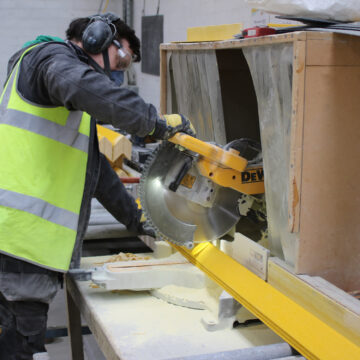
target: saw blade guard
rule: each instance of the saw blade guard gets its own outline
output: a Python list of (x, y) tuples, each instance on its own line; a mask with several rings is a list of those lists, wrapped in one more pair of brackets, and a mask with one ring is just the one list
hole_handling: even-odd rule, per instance
[(240, 217), (237, 208), (239, 193), (233, 189), (220, 187), (201, 175), (197, 169), (195, 160), (188, 172), (188, 176), (192, 178), (191, 185), (181, 184), (175, 192), (168, 189), (174, 181), (178, 173), (189, 160), (190, 153), (171, 143), (163, 142), (146, 164), (140, 183), (140, 200), (150, 226), (154, 228), (159, 237), (179, 245), (192, 248), (195, 243), (215, 240), (225, 234), (236, 224)]

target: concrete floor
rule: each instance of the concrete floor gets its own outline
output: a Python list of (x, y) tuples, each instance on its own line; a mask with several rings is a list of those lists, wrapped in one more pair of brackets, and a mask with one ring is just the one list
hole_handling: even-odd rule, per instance
[[(64, 290), (62, 288), (58, 293), (54, 300), (50, 305), (48, 320), (48, 328), (67, 328), (67, 316), (65, 294)], [(46, 345), (47, 350), (50, 356), (51, 360), (67, 360), (71, 359), (71, 353), (69, 336), (54, 338), (52, 342)], [(83, 339), (85, 360), (105, 360), (105, 358), (98, 346), (93, 336), (91, 334), (87, 335), (83, 335)], [(83, 325), (87, 325), (84, 322)]]

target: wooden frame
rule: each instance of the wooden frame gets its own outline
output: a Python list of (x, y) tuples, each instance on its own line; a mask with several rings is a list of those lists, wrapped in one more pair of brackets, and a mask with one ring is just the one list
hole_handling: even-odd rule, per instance
[(357, 237), (360, 232), (360, 223), (357, 219), (360, 209), (360, 197), (356, 194), (360, 180), (360, 168), (356, 165), (360, 154), (360, 143), (358, 139), (360, 132), (360, 103), (358, 99), (360, 92), (360, 38), (341, 34), (314, 32), (297, 32), (287, 34), (248, 39), (197, 43), (174, 43), (161, 45), (161, 112), (166, 113), (168, 100), (167, 53), (172, 51), (236, 49), (251, 46), (259, 46), (292, 42), (294, 51), (293, 58), (293, 68), (290, 160), (289, 207), (288, 232), (297, 234), (297, 243), (294, 269), (295, 273), (321, 276), (330, 282), (346, 291), (360, 290), (360, 242)]

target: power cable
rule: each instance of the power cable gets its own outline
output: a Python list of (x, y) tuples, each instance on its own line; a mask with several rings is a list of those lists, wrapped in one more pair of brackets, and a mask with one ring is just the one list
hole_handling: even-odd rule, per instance
[(160, 0), (158, 0), (157, 10), (156, 15), (159, 15), (160, 4)]
[(105, 13), (105, 11), (106, 11), (109, 4), (109, 0), (106, 0), (106, 3), (102, 12)]
[(101, 8), (102, 10), (104, 0), (101, 0), (97, 13), (100, 14), (101, 12)]
[(98, 11), (98, 14), (102, 13), (106, 13), (105, 12), (109, 4), (109, 0), (106, 0), (106, 2), (104, 8), (103, 7), (104, 0), (101, 0)]

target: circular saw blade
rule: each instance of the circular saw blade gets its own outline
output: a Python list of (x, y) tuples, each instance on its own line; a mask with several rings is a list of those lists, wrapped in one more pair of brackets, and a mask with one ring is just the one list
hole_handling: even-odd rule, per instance
[[(225, 234), (236, 224), (240, 217), (237, 209), (239, 193), (233, 189), (221, 187), (213, 184), (211, 205), (193, 201), (192, 197), (180, 190), (174, 192), (168, 189), (169, 179), (176, 172), (180, 165), (188, 155), (173, 144), (168, 142), (163, 142), (154, 152), (150, 159), (146, 162), (140, 182), (140, 201), (149, 225), (153, 228), (159, 237), (179, 245), (191, 248), (194, 243), (205, 241), (213, 241)], [(202, 182), (201, 191), (207, 187), (203, 185), (205, 178), (199, 174), (195, 163), (191, 169), (191, 173)], [(199, 187), (194, 186), (190, 195), (198, 195)], [(205, 181), (211, 183), (210, 179)]]

